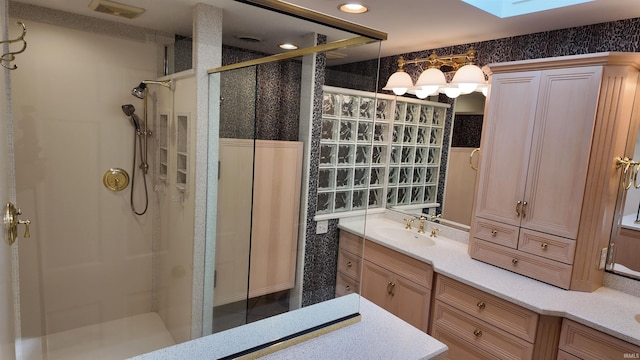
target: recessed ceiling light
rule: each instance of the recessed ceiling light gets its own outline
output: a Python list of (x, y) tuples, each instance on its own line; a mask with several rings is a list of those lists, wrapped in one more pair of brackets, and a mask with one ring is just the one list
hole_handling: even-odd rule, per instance
[(359, 14), (364, 13), (368, 11), (367, 7), (361, 4), (357, 3), (346, 3), (339, 6), (338, 9), (343, 12), (348, 13), (355, 14)]
[(298, 46), (294, 45), (296, 44), (286, 43), (282, 43), (284, 44), (280, 44), (279, 47), (286, 50), (293, 50), (298, 49)]

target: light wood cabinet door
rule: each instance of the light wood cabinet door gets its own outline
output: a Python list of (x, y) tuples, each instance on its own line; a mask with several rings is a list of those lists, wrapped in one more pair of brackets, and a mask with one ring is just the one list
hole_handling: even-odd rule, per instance
[(423, 331), (427, 332), (429, 318), (430, 298), (430, 290), (403, 277), (395, 274), (369, 261), (364, 260), (363, 273), (361, 282), (362, 286), (362, 290), (361, 295), (372, 302), (390, 312), (406, 322)]
[(482, 136), (476, 206), (476, 216), (512, 225), (519, 226), (521, 218), (516, 212), (516, 204), (523, 201), (530, 152), (537, 97), (540, 79), (540, 71), (514, 73), (512, 74), (497, 74), (492, 77), (492, 87)]
[(428, 329), (428, 325), (430, 304), (430, 290), (413, 282), (398, 276), (396, 276), (393, 283), (392, 290), (392, 299), (393, 313), (410, 324), (426, 333)]
[(368, 300), (390, 312), (393, 312), (391, 302), (390, 289), (393, 282), (394, 274), (381, 267), (368, 261), (364, 261), (362, 273), (361, 286), (361, 295)]
[[(528, 167), (526, 188), (521, 213), (521, 227), (573, 239), (577, 236), (587, 175), (596, 108), (603, 68), (599, 66), (548, 70), (542, 71), (531, 145), (531, 154)], [(509, 151), (508, 147), (502, 150)]]

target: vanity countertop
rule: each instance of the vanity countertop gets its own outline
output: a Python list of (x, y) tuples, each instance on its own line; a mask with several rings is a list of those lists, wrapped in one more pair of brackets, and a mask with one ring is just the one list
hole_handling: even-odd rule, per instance
[(339, 304), (331, 304), (327, 301), (218, 333), (138, 356), (131, 359), (139, 360), (219, 359), (262, 344), (290, 333), (289, 327), (294, 323), (303, 321), (310, 317), (325, 316), (336, 309), (353, 308), (339, 303), (354, 300), (359, 303), (360, 321), (264, 356), (259, 358), (264, 360), (309, 359), (347, 359), (351, 360), (380, 359), (416, 360), (421, 359), (440, 359), (446, 354), (447, 346), (367, 300), (354, 294), (335, 299)]
[[(403, 223), (381, 216), (368, 216), (366, 223), (362, 220), (340, 221), (339, 228), (357, 234), (382, 245), (432, 265), (436, 272), (541, 314), (564, 317), (634, 344), (640, 346), (640, 323), (633, 318), (640, 313), (640, 298), (610, 288), (602, 287), (593, 292), (568, 291), (470, 258), (467, 252), (467, 244), (463, 241), (448, 239), (445, 231), (441, 231), (436, 238), (427, 236), (424, 242), (395, 240), (380, 235), (381, 228), (396, 227), (403, 229)], [(428, 239), (434, 240), (435, 245), (429, 247)]]

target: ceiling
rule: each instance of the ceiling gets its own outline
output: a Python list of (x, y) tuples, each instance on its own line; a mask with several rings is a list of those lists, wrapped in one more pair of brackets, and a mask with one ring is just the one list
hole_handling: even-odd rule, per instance
[[(290, 0), (291, 3), (388, 33), (388, 40), (381, 43), (380, 56), (389, 56), (417, 51), (538, 32), (631, 18), (640, 17), (640, 0), (595, 0), (584, 4), (502, 19), (486, 13), (459, 0), (362, 0), (371, 9), (365, 14), (352, 15), (339, 12), (337, 8), (345, 0)], [(281, 52), (276, 46), (281, 40), (294, 41), (310, 31), (316, 31), (328, 35), (330, 41), (344, 38), (346, 33), (310, 24), (275, 13), (267, 14), (265, 10), (247, 11), (248, 5), (232, 0), (117, 0), (121, 2), (146, 9), (145, 13), (133, 20), (94, 12), (88, 8), (89, 0), (19, 0), (24, 3), (110, 20), (186, 36), (191, 36), (192, 8), (196, 3), (210, 4), (224, 9), (223, 24), (223, 43), (270, 53)], [(378, 47), (367, 46), (360, 49), (344, 50), (346, 57), (339, 62), (351, 62), (378, 57)], [(246, 35), (263, 39), (261, 43), (247, 43), (237, 39), (237, 35)], [(554, 1), (550, 0), (510, 0), (515, 3), (525, 1)]]

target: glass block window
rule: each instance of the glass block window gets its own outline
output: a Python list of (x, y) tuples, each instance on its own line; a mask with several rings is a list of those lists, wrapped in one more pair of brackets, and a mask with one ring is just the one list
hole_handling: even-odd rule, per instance
[(432, 203), (436, 198), (444, 119), (447, 105), (380, 94), (324, 86), (319, 161), (317, 215), (334, 214), (387, 206)]

